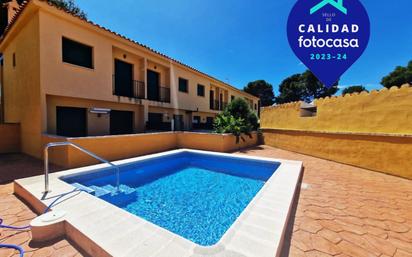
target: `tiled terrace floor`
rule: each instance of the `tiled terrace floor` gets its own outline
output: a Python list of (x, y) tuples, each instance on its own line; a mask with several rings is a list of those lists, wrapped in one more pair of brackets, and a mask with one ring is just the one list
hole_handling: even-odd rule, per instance
[(312, 157), (265, 146), (261, 146), (242, 152), (244, 154), (303, 161), (304, 165), (303, 185), (300, 191), (297, 204), (292, 215), (286, 242), (282, 256), (310, 257), (347, 256), (357, 257), (390, 256), (401, 257), (412, 256), (412, 181)]
[[(43, 167), (42, 162), (33, 158), (27, 156), (10, 154), (11, 155), (0, 155), (0, 218), (4, 219), (3, 224), (18, 226), (26, 226), (36, 215), (23, 202), (13, 195), (13, 186), (10, 180), (22, 177), (33, 176), (41, 174)], [(50, 242), (39, 244), (31, 242), (30, 232), (24, 231), (16, 231), (5, 229), (0, 229), (0, 244), (16, 244), (21, 245), (26, 252), (25, 257), (79, 257), (84, 256), (64, 238)], [(5, 257), (18, 256), (17, 251), (0, 248), (0, 257)], [(52, 167), (52, 171), (58, 169), (57, 167)]]
[[(312, 257), (335, 256), (344, 257), (393, 256), (397, 257), (412, 256), (412, 181), (382, 174), (329, 161), (290, 152), (265, 146), (262, 146), (240, 152), (244, 154), (295, 160), (302, 160), (304, 164), (303, 187), (298, 193), (299, 198), (294, 207), (282, 256)], [(16, 233), (0, 229), (0, 243), (20, 243), (30, 252), (25, 256), (81, 256), (69, 242), (62, 240), (42, 245), (33, 245), (30, 241), (30, 236), (28, 232)], [(5, 224), (23, 225), (36, 215), (27, 208), (28, 207), (12, 194), (12, 184), (2, 184), (0, 188), (0, 217), (6, 217)], [(35, 173), (41, 169), (41, 162), (22, 156), (14, 156), (15, 160), (20, 165), (9, 165), (10, 161), (4, 161), (4, 157), (0, 156), (0, 181), (4, 181), (1, 176), (6, 173), (18, 174), (21, 169), (26, 175)], [(13, 256), (13, 251), (0, 249), (0, 256)]]

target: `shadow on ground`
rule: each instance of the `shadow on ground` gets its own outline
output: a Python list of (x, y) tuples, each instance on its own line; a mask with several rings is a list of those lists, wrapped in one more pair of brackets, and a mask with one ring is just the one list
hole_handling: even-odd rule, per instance
[(281, 252), (280, 257), (286, 257), (290, 256), (291, 239), (292, 237), (295, 220), (297, 209), (301, 191), (301, 187), (304, 174), (305, 170), (304, 166), (302, 169), (302, 173), (298, 182), (296, 190), (293, 204), (291, 209), (287, 227), (285, 233), (284, 239)]
[[(44, 170), (43, 161), (24, 154), (0, 154), (0, 184), (3, 184), (11, 182), (17, 179), (39, 175), (43, 174)], [(52, 172), (62, 170), (62, 168), (58, 166), (50, 164), (50, 171)]]

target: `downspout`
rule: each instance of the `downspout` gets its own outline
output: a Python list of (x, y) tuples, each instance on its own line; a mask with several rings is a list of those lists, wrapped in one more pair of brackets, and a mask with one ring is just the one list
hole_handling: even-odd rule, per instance
[(4, 54), (0, 53), (0, 124), (4, 123), (4, 113), (5, 115), (4, 108), (4, 87), (3, 68), (3, 61), (4, 63), (3, 55)]

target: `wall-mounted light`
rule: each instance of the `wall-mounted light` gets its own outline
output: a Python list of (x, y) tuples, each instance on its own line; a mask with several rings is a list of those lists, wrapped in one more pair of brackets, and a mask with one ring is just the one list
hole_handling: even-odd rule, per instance
[(109, 114), (111, 111), (111, 109), (103, 108), (98, 108), (92, 107), (94, 108), (90, 108), (89, 112), (91, 113), (98, 114)]

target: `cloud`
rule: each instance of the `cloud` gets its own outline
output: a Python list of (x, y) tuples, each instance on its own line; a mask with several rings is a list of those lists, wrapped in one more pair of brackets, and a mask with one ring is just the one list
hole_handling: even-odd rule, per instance
[(383, 86), (382, 85), (375, 83), (364, 83), (366, 84), (358, 83), (353, 83), (355, 84), (343, 85), (338, 85), (339, 90), (340, 89), (343, 89), (347, 88), (351, 86), (355, 86), (360, 85), (364, 86), (367, 90), (379, 89)]
[(347, 88), (353, 85), (338, 85), (338, 87), (337, 85), (338, 89), (342, 89)]

